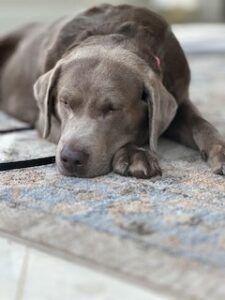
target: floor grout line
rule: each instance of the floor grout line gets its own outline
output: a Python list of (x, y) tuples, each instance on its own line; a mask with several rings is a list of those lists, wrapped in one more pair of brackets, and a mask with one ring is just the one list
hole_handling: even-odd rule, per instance
[(23, 262), (21, 269), (21, 273), (20, 274), (16, 291), (15, 300), (23, 300), (24, 298), (24, 293), (26, 282), (28, 266), (29, 258), (29, 252), (30, 252), (28, 247), (26, 245), (25, 247), (25, 252)]

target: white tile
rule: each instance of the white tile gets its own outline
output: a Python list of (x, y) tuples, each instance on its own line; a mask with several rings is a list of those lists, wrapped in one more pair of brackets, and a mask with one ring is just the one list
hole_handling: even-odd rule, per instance
[(4, 238), (0, 238), (0, 300), (12, 300), (16, 299), (16, 294), (18, 293), (19, 289), (20, 280), (22, 272), (23, 264), (26, 253), (26, 247), (22, 245), (15, 243)]
[(169, 299), (124, 281), (111, 276), (77, 264), (62, 259), (54, 256), (14, 242), (0, 237), (0, 300), (71, 300), (75, 299), (80, 300), (116, 300), (126, 298), (130, 300), (158, 300)]
[(111, 300), (126, 299), (133, 300), (154, 300), (165, 299), (156, 294), (152, 293), (128, 283), (88, 268), (68, 262), (56, 257), (34, 250), (30, 250), (29, 261), (27, 273), (27, 278), (24, 291), (24, 296), (23, 300), (71, 300), (75, 299), (82, 300)]

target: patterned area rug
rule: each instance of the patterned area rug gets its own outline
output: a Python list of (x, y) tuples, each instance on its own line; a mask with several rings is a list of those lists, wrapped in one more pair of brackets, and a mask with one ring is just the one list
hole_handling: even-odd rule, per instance
[[(225, 295), (224, 279), (225, 275), (225, 178), (212, 174), (207, 165), (202, 162), (197, 152), (170, 141), (162, 139), (159, 146), (160, 159), (163, 172), (163, 179), (151, 180), (139, 180), (132, 178), (126, 178), (111, 174), (93, 179), (66, 178), (58, 174), (55, 165), (0, 173), (0, 230), (38, 245), (43, 245), (53, 251), (60, 251), (71, 257), (78, 257), (104, 268), (113, 270), (148, 287), (159, 289), (176, 297), (203, 299), (224, 299)], [(192, 71), (192, 98), (205, 117), (215, 125), (225, 137), (225, 90), (224, 86), (225, 70), (225, 56), (189, 57)], [(30, 158), (54, 154), (55, 146), (39, 138), (34, 130), (21, 133), (16, 133), (0, 136), (0, 161), (7, 161)], [(24, 125), (2, 113), (0, 113), (0, 129)]]

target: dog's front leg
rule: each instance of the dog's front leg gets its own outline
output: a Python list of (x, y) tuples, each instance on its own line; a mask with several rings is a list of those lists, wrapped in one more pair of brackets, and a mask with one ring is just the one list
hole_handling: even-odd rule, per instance
[(121, 175), (126, 176), (130, 176), (138, 178), (149, 178), (163, 175), (157, 159), (156, 154), (148, 149), (141, 148), (133, 144), (127, 144), (127, 145), (119, 149), (114, 156), (112, 164), (114, 172)]
[(173, 122), (167, 132), (166, 135), (186, 145), (199, 150), (203, 159), (208, 162), (212, 170), (216, 174), (221, 175), (225, 175), (225, 142), (224, 138), (220, 135), (216, 128), (203, 118), (192, 103), (189, 101), (185, 101), (179, 108), (176, 116)]

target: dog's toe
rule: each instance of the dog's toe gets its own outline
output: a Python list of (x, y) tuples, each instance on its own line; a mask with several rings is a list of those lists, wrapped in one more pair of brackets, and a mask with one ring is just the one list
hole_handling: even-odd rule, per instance
[(138, 178), (149, 178), (150, 176), (150, 172), (151, 172), (147, 157), (146, 156), (144, 152), (138, 151), (140, 152), (136, 152), (132, 155), (131, 156), (131, 163), (128, 170), (128, 174), (131, 176)]
[(162, 176), (162, 171), (159, 164), (157, 160), (154, 160), (150, 162), (150, 164), (151, 168), (150, 166), (151, 172), (150, 177)]
[(214, 174), (218, 175), (225, 176), (225, 163), (220, 167), (218, 168), (213, 171), (214, 173)]
[(132, 158), (131, 159), (131, 164), (128, 171), (130, 175), (131, 176), (144, 179), (150, 178), (163, 175), (157, 159), (153, 153), (151, 151), (143, 149), (138, 149), (138, 152), (134, 154)]
[(214, 146), (210, 154), (209, 159), (209, 163), (212, 169), (215, 174), (225, 176), (225, 146), (223, 145), (216, 145), (218, 146)]
[(222, 171), (222, 175), (224, 175), (225, 177), (225, 164), (223, 164)]
[(114, 172), (121, 175), (126, 176), (127, 176), (129, 166), (130, 160), (129, 162), (129, 157), (128, 153), (125, 148), (121, 148), (121, 149), (117, 151), (113, 159), (112, 166)]

